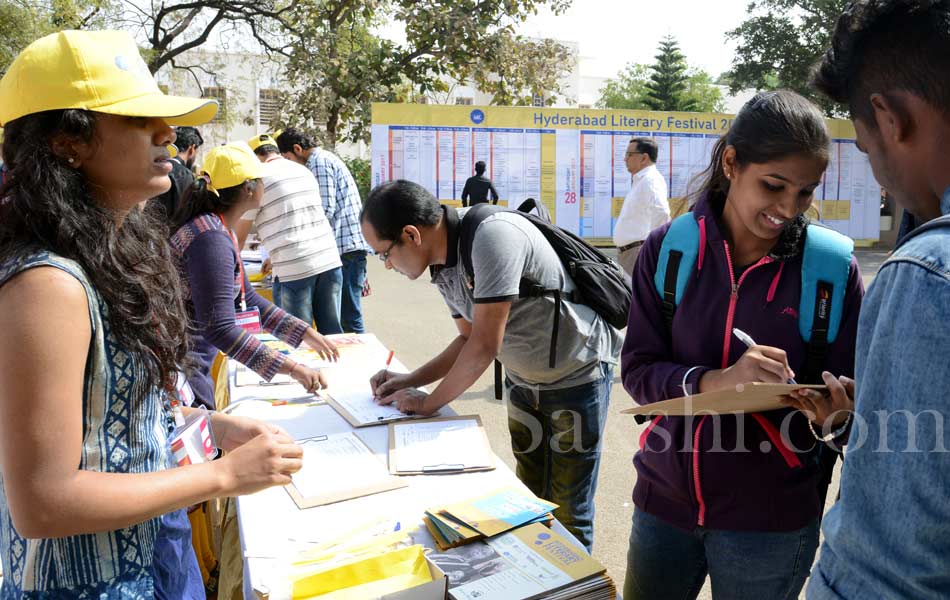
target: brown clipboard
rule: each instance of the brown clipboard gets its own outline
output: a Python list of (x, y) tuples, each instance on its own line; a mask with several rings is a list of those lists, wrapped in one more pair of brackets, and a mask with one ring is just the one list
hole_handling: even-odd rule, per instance
[[(452, 474), (495, 470), (496, 459), (491, 447), (480, 418), (478, 415), (458, 415), (460, 416), (432, 418), (421, 421), (398, 421), (389, 423), (389, 450), (388, 454), (389, 472), (393, 475), (419, 475)], [(462, 464), (455, 464), (439, 463), (435, 457), (432, 464), (421, 470), (403, 471), (397, 471), (398, 457), (398, 450), (396, 446), (396, 427), (411, 426), (437, 422), (451, 422), (454, 421), (475, 421), (485, 454), (488, 458), (489, 464), (487, 465), (468, 467)]]
[[(283, 487), (301, 510), (380, 493), (409, 486), (406, 482), (389, 474), (385, 479), (378, 483), (358, 486), (334, 492), (307, 497), (303, 496), (293, 482)], [(311, 437), (300, 441), (317, 443), (328, 440), (328, 435)], [(358, 442), (369, 452), (372, 452), (359, 437), (354, 435)], [(386, 468), (380, 461), (380, 467)]]
[(684, 416), (702, 414), (732, 414), (762, 412), (789, 407), (781, 402), (781, 398), (793, 391), (803, 389), (826, 390), (827, 386), (819, 385), (751, 383), (738, 386), (734, 389), (722, 390), (680, 397), (623, 410), (622, 414), (649, 416)]

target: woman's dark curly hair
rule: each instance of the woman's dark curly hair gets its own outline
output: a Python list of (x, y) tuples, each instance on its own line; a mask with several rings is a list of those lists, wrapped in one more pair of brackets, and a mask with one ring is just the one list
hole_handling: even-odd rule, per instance
[(132, 209), (120, 227), (116, 225), (112, 211), (94, 201), (85, 177), (54, 152), (52, 141), (61, 136), (92, 143), (96, 135), (96, 114), (85, 110), (69, 109), (46, 111), (22, 117), (5, 124), (3, 154), (9, 171), (5, 185), (0, 191), (0, 261), (33, 248), (45, 249), (80, 264), (108, 308), (108, 321), (120, 344), (129, 352), (142, 360), (146, 368), (148, 387), (168, 388), (175, 383), (176, 372), (186, 364), (188, 318), (182, 298), (182, 284), (168, 245), (166, 227), (142, 210)]

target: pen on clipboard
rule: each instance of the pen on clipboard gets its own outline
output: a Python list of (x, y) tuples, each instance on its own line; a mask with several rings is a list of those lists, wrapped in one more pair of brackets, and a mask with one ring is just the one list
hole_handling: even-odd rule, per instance
[[(749, 348), (753, 346), (757, 345), (753, 338), (743, 331), (737, 328), (733, 328), (732, 332), (734, 336), (738, 339)], [(795, 384), (797, 383), (794, 378), (790, 378), (788, 381), (789, 384)]]

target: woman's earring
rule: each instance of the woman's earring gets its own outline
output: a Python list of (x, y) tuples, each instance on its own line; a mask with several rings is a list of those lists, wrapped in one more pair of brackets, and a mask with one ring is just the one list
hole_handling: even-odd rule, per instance
[(70, 157), (67, 160), (67, 161), (69, 164), (73, 164), (74, 162), (74, 158)]

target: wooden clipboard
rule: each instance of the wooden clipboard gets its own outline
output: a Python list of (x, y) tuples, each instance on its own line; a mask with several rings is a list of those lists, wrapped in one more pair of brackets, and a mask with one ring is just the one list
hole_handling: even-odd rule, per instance
[(702, 414), (732, 414), (762, 412), (789, 407), (781, 402), (781, 398), (793, 391), (802, 389), (827, 390), (827, 386), (821, 385), (751, 383), (739, 386), (735, 389), (721, 390), (666, 400), (620, 411), (624, 414), (639, 416), (684, 416)]
[[(376, 483), (360, 485), (356, 485), (346, 489), (308, 497), (303, 496), (294, 483), (288, 484), (284, 488), (300, 509), (306, 509), (375, 494), (409, 486), (406, 482), (397, 477), (389, 475)], [(306, 439), (299, 442), (317, 443), (328, 440), (328, 436), (324, 435)], [(354, 435), (357, 441), (371, 454), (373, 453), (358, 437)], [(380, 466), (384, 472), (386, 467), (380, 461)]]
[[(415, 422), (393, 422), (389, 424), (389, 450), (388, 454), (389, 472), (394, 475), (419, 475), (454, 474), (468, 472), (489, 471), (495, 469), (495, 456), (492, 450), (479, 415), (462, 415), (450, 417), (433, 418)], [(419, 470), (401, 471), (397, 470), (398, 456), (396, 428), (404, 426), (417, 426), (434, 423), (449, 422), (454, 421), (475, 421), (478, 433), (477, 438), (488, 461), (488, 465), (470, 466), (459, 464), (440, 463), (437, 457), (433, 457), (433, 464)]]

